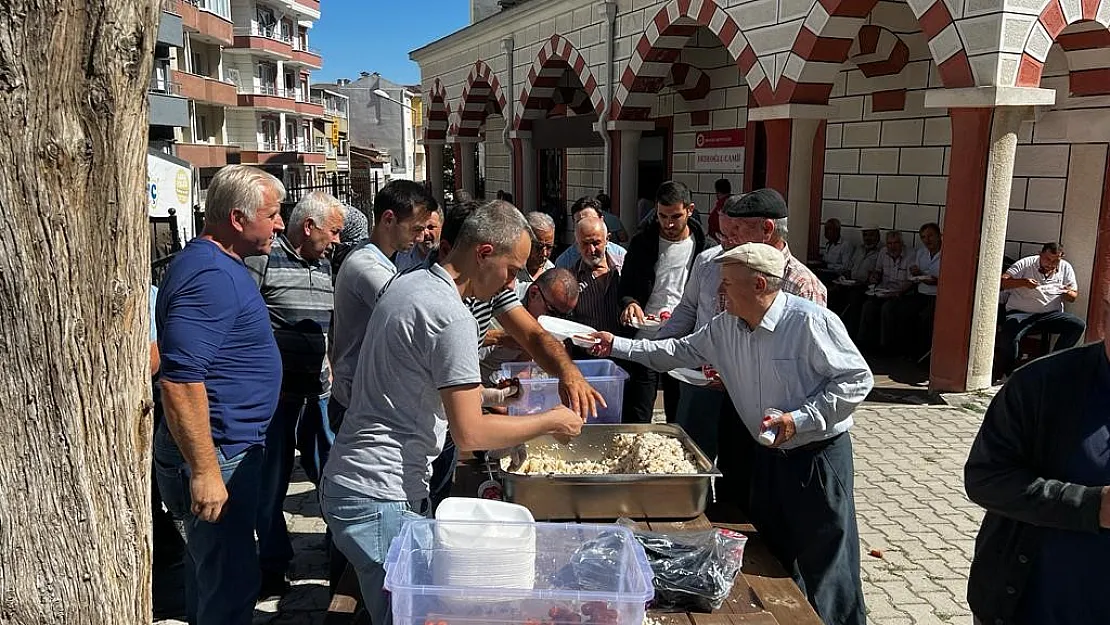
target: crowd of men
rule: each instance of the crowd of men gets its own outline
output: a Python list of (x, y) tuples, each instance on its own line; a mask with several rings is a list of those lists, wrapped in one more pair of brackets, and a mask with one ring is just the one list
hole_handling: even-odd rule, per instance
[[(606, 402), (575, 366), (575, 358), (611, 358), (630, 374), (622, 396), (624, 421), (650, 423), (660, 388), (668, 420), (678, 422), (724, 472), (718, 497), (745, 511), (826, 622), (865, 623), (852, 480), (851, 414), (872, 388), (872, 374), (856, 343), (893, 347), (898, 323), (930, 328), (938, 285), (941, 236), (935, 223), (920, 228), (922, 247), (909, 254), (899, 232), (888, 233), (882, 250), (877, 229), (865, 229), (862, 248), (846, 244), (835, 219), (826, 223), (822, 264), (812, 271), (787, 245), (789, 205), (771, 188), (736, 195), (720, 183), (708, 233), (702, 229), (690, 190), (679, 181), (660, 184), (652, 210), (623, 246), (613, 240), (605, 198), (582, 198), (573, 204), (574, 245), (552, 261), (558, 225), (547, 213), (521, 211), (505, 199), (440, 206), (423, 185), (401, 180), (388, 183), (375, 197), (371, 230), (364, 215), (322, 192), (307, 195), (282, 219), (283, 186), (273, 175), (234, 164), (218, 171), (208, 190), (204, 232), (176, 256), (152, 302), (155, 318), (151, 366), (158, 374), (164, 413), (153, 440), (158, 513), (162, 502), (184, 531), (185, 612), (190, 623), (248, 624), (257, 598), (284, 594), (293, 553), (281, 509), (296, 454), (317, 491), (328, 530), (333, 582), (348, 565), (357, 573), (366, 609), (374, 625), (390, 624), (390, 605), (383, 588), (385, 554), (406, 519), (430, 515), (451, 492), (459, 453), (502, 453), (540, 435), (572, 439)], [(1049, 299), (1075, 297), (1074, 273), (1048, 245), (1036, 263), (1016, 262), (1002, 279), (1015, 309), (1004, 320), (1018, 342), (1029, 331), (1057, 329), (1066, 344), (1075, 325)], [(507, 415), (513, 391), (497, 385), (500, 364), (531, 359), (557, 379), (564, 406), (534, 415)], [(537, 321), (542, 316), (570, 318), (596, 330), (597, 347), (585, 351), (555, 339)], [(679, 368), (700, 371), (703, 379), (678, 379), (667, 374)], [(773, 443), (757, 443), (769, 431)]]

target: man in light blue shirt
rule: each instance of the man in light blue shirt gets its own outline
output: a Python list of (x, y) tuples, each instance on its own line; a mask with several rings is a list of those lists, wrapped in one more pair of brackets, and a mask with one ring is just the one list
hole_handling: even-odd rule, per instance
[(712, 362), (717, 368), (743, 426), (756, 441), (766, 432), (772, 432), (774, 441), (755, 448), (752, 459), (751, 496), (748, 511), (761, 536), (804, 591), (825, 623), (864, 625), (865, 613), (859, 573), (859, 542), (855, 514), (850, 430), (853, 410), (863, 402), (873, 385), (873, 376), (839, 318), (823, 307), (780, 291), (786, 260), (780, 251), (763, 243), (748, 243), (720, 253), (713, 261), (720, 265), (726, 310), (701, 330), (685, 338), (654, 341), (615, 338), (606, 332), (594, 335), (602, 340), (594, 354), (629, 359), (660, 371)]

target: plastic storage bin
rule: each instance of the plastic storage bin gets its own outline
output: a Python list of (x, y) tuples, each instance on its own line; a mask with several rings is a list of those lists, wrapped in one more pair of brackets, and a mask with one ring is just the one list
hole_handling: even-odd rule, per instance
[[(548, 374), (534, 362), (502, 364), (500, 372), (503, 378), (518, 378), (521, 385), (521, 397), (508, 405), (509, 415), (527, 415), (549, 410), (560, 404), (557, 378)], [(599, 405), (597, 419), (590, 419), (588, 423), (621, 423), (624, 385), (629, 375), (612, 361), (602, 360), (578, 360), (574, 362), (588, 382), (604, 397), (607, 406), (603, 408)]]
[[(641, 625), (648, 604), (654, 596), (653, 574), (644, 551), (628, 528), (616, 525), (536, 523), (528, 524), (499, 523), (496, 530), (521, 536), (534, 534), (534, 548), (523, 548), (515, 542), (509, 546), (477, 545), (460, 550), (461, 546), (443, 538), (494, 529), (490, 523), (421, 519), (408, 522), (392, 543), (385, 565), (385, 588), (391, 592), (393, 620), (396, 625), (579, 625)], [(518, 560), (522, 551), (533, 555), (532, 578), (509, 580), (498, 574), (499, 564)], [(485, 577), (448, 574), (439, 569), (454, 566), (461, 556), (468, 561), (481, 556), (489, 574)], [(435, 582), (444, 579), (466, 580), (464, 584), (444, 585)]]

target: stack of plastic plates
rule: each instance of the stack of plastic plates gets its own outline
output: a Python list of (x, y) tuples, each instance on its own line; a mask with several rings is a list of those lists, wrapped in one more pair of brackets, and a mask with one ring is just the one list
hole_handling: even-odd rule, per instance
[(514, 504), (491, 500), (463, 498), (448, 498), (438, 507), (436, 515), (433, 579), (436, 585), (450, 587), (501, 588), (531, 590), (535, 580), (536, 536), (533, 517), (527, 508)]

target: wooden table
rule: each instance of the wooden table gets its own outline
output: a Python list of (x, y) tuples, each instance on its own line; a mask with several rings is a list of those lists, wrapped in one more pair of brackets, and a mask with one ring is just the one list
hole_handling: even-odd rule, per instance
[[(639, 527), (659, 532), (705, 531), (715, 526), (736, 530), (748, 536), (741, 575), (737, 576), (731, 594), (720, 609), (710, 614), (698, 613), (670, 613), (649, 611), (650, 618), (666, 625), (823, 625), (802, 592), (767, 549), (752, 526), (739, 521), (735, 512), (728, 512), (726, 520), (733, 523), (713, 523), (703, 514), (691, 520), (638, 520)], [(329, 607), (325, 625), (364, 625), (354, 620), (359, 594), (357, 577), (348, 565)], [(479, 485), (487, 476), (473, 463), (463, 462), (457, 471), (454, 494), (466, 497), (475, 497)]]

